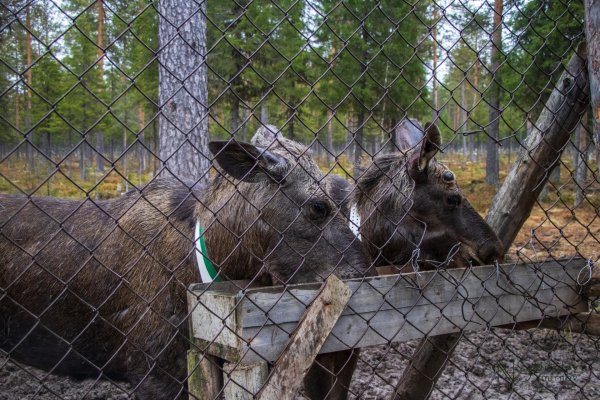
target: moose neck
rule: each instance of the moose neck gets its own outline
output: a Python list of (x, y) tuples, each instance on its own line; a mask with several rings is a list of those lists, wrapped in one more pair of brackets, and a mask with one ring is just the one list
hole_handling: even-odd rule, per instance
[(395, 264), (403, 264), (409, 260), (414, 249), (411, 243), (410, 233), (404, 229), (406, 220), (410, 218), (409, 213), (412, 203), (412, 196), (415, 186), (415, 182), (406, 166), (411, 154), (393, 153), (374, 160), (373, 164), (367, 168), (359, 180), (352, 199), (350, 206), (356, 205), (361, 221), (360, 231), (362, 235), (362, 242), (365, 249), (375, 266), (381, 266)]
[(264, 245), (268, 240), (268, 231), (260, 216), (261, 204), (251, 203), (248, 199), (257, 198), (256, 194), (263, 189), (261, 184), (248, 183), (237, 181), (231, 181), (222, 177), (218, 177), (212, 180), (210, 190), (206, 191), (207, 195), (202, 196), (202, 201), (196, 203), (195, 220), (202, 226), (207, 252), (221, 280), (252, 279), (259, 273), (266, 250)]

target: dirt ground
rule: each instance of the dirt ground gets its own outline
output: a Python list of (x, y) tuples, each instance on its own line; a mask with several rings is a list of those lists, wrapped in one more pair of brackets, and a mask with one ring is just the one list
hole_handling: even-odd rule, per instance
[(121, 382), (115, 383), (102, 380), (76, 380), (71, 378), (47, 374), (46, 372), (33, 368), (20, 365), (0, 355), (0, 400), (38, 399), (43, 400), (77, 400), (81, 399), (92, 400), (122, 400), (134, 398), (128, 396), (129, 386)]
[[(600, 399), (600, 376), (599, 339), (575, 334), (564, 336), (552, 331), (514, 331), (495, 329), (496, 330), (465, 334), (431, 396), (432, 400), (451, 399), (533, 399), (537, 400), (554, 399)], [(131, 388), (121, 383), (89, 380), (78, 381), (63, 377), (53, 376), (32, 368), (19, 366), (0, 357), (0, 400), (31, 399), (55, 400), (62, 399), (119, 400), (133, 398), (127, 395)], [(418, 345), (418, 341), (371, 348), (363, 351), (351, 388), (351, 399), (389, 399), (398, 380), (409, 359)]]
[[(551, 331), (513, 331), (496, 329), (488, 331), (467, 334), (463, 337), (430, 398), (434, 400), (449, 399), (570, 399), (600, 399), (600, 359), (598, 355), (599, 339), (576, 334), (565, 337)], [(355, 399), (388, 399), (405, 366), (418, 345), (418, 341), (368, 349), (361, 356), (361, 361), (353, 382), (352, 390)]]

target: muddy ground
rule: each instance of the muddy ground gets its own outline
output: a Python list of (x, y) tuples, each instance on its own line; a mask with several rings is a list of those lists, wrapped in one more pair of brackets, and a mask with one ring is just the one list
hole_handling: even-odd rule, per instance
[[(466, 334), (441, 377), (431, 398), (435, 400), (448, 399), (600, 399), (600, 343), (598, 338), (574, 334), (563, 335), (550, 331), (520, 331), (495, 330)], [(128, 385), (119, 382), (97, 381), (91, 380), (79, 381), (63, 377), (57, 377), (32, 368), (20, 366), (0, 356), (0, 400), (29, 399), (79, 399), (110, 400), (133, 399)], [(400, 375), (417, 346), (417, 340), (406, 343), (375, 347), (363, 351), (351, 388), (353, 399), (388, 399)]]

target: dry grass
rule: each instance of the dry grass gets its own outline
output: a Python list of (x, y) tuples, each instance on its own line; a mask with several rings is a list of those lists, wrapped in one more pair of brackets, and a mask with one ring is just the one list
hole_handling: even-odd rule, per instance
[(49, 196), (65, 198), (80, 199), (88, 197), (95, 199), (105, 199), (119, 196), (123, 192), (135, 185), (142, 185), (150, 180), (152, 176), (151, 171), (144, 171), (140, 176), (137, 164), (130, 166), (125, 178), (122, 168), (118, 166), (114, 168), (106, 167), (104, 173), (98, 173), (92, 168), (86, 168), (87, 178), (83, 181), (80, 177), (79, 162), (75, 160), (67, 160), (62, 162), (57, 170), (51, 170), (42, 164), (32, 171), (27, 170), (24, 159), (16, 161), (0, 163), (0, 192), (31, 194), (41, 196)]
[[(560, 195), (555, 188), (550, 188), (546, 196), (538, 200), (511, 247), (508, 254), (509, 259), (520, 259), (524, 261), (573, 256), (577, 255), (596, 261), (600, 260), (600, 182), (594, 179), (589, 170), (585, 201), (575, 209), (575, 186), (570, 172), (571, 166), (568, 161), (561, 168), (561, 180), (554, 185), (560, 189)], [(496, 188), (485, 183), (485, 162), (471, 163), (461, 156), (450, 155), (441, 160), (456, 173), (461, 187), (466, 196), (477, 210), (483, 215), (487, 213), (496, 192)], [(502, 157), (500, 179), (505, 178), (511, 166), (507, 157)], [(595, 171), (596, 177), (599, 171)]]

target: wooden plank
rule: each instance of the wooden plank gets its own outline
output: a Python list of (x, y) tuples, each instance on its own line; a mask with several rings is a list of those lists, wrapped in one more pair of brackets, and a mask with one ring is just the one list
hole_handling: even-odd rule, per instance
[(508, 328), (521, 330), (539, 328), (555, 330), (561, 331), (565, 333), (574, 333), (591, 335), (596, 336), (600, 336), (600, 315), (593, 312), (587, 312), (578, 314), (571, 315), (564, 318), (554, 318), (517, 324)]
[[(586, 261), (574, 259), (570, 260), (545, 262), (537, 267), (506, 264), (499, 267), (488, 266), (465, 269), (452, 269), (441, 271), (429, 271), (418, 274), (393, 275), (345, 281), (353, 291), (353, 295), (343, 315), (435, 304), (444, 305), (457, 298), (469, 297), (476, 298), (484, 295), (499, 296), (510, 293), (520, 295), (524, 293), (532, 294), (537, 290), (556, 288), (565, 286), (577, 287), (577, 275)], [(291, 286), (284, 292), (279, 288), (267, 288), (248, 290), (245, 295), (248, 300), (244, 302), (243, 310), (239, 315), (241, 323), (244, 327), (271, 325), (297, 321), (316, 294), (315, 286), (297, 285)]]
[[(347, 307), (320, 352), (329, 352), (396, 341), (403, 341), (421, 337), (464, 330), (477, 330), (504, 324), (565, 315), (587, 311), (587, 301), (581, 300), (576, 281), (583, 278), (579, 275), (587, 266), (587, 260), (572, 259), (545, 262), (535, 265), (511, 264), (398, 275), (345, 281), (354, 293)], [(278, 357), (307, 307), (318, 292), (318, 284), (304, 284), (278, 288), (251, 289), (235, 293), (217, 292), (214, 297), (228, 304), (227, 308), (220, 305), (208, 312), (210, 300), (202, 307), (196, 307), (192, 320), (215, 319), (204, 324), (195, 323), (194, 336), (212, 344), (229, 343), (230, 352), (224, 356), (249, 362), (264, 358), (271, 361)], [(193, 299), (213, 296), (211, 292), (205, 292), (199, 297), (194, 294)], [(197, 331), (204, 325), (220, 328)], [(231, 331), (238, 336), (235, 344), (231, 339)], [(223, 320), (235, 325), (223, 328)]]
[[(342, 316), (320, 351), (324, 353), (396, 342), (401, 342), (424, 337), (456, 332), (461, 330), (472, 331), (484, 330), (497, 325), (523, 321), (538, 320), (547, 316), (552, 317), (587, 311), (587, 304), (572, 289), (563, 287), (558, 289), (539, 292), (535, 301), (516, 295), (496, 296), (484, 296), (472, 304), (468, 301), (458, 300), (439, 308), (434, 305), (423, 305), (412, 308), (408, 307), (397, 311), (393, 310)], [(258, 358), (275, 359), (289, 340), (289, 332), (295, 328), (296, 323), (286, 323), (280, 326), (269, 325), (244, 329), (244, 336), (251, 339), (250, 344), (242, 349), (249, 361)], [(562, 306), (563, 301), (568, 302)]]
[[(218, 344), (226, 348), (231, 348), (236, 349), (241, 347), (239, 326), (237, 322), (237, 306), (240, 301), (239, 291), (233, 290), (230, 285), (225, 285), (226, 290), (204, 290), (204, 288), (194, 285), (192, 290), (188, 291), (188, 308), (191, 312), (190, 319), (190, 330), (193, 336), (199, 339), (207, 340), (209, 345), (213, 342), (213, 338), (218, 338)], [(201, 333), (200, 337), (196, 333)]]
[(223, 388), (225, 400), (252, 400), (262, 387), (268, 376), (268, 363), (259, 361), (258, 362), (249, 364), (231, 363), (225, 363), (223, 370), (223, 379), (225, 383)]
[(341, 315), (352, 294), (351, 289), (334, 275), (330, 275), (322, 289), (311, 304), (285, 348), (284, 352), (279, 356), (265, 385), (258, 395), (258, 399), (263, 400), (279, 399), (284, 400), (292, 400), (300, 388), (309, 369), (313, 363), (323, 344)]

